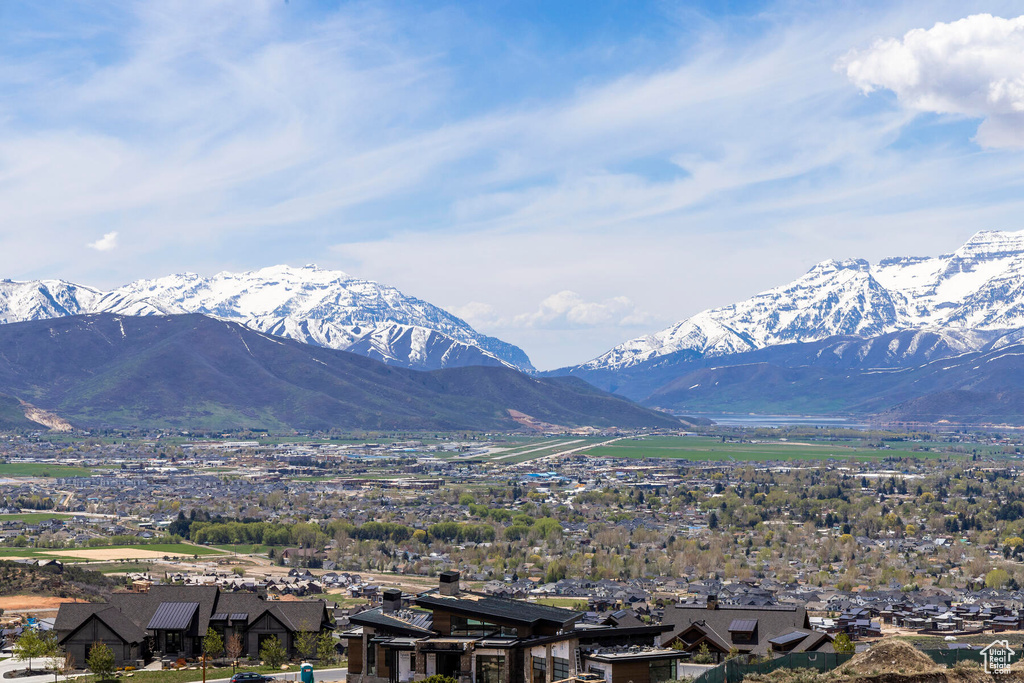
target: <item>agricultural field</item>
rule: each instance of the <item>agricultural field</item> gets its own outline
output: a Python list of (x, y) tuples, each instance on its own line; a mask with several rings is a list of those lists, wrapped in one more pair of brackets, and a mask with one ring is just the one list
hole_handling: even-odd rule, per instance
[(73, 515), (65, 513), (41, 512), (34, 512), (32, 513), (0, 514), (0, 522), (9, 521), (20, 521), (26, 524), (37, 524), (44, 521), (52, 519), (71, 519)]
[(45, 477), (49, 478), (64, 477), (88, 477), (94, 474), (93, 470), (89, 468), (45, 464), (41, 463), (0, 463), (0, 477)]
[(648, 458), (682, 459), (693, 461), (764, 461), (821, 460), (831, 459), (864, 461), (895, 457), (940, 457), (944, 455), (966, 455), (955, 452), (943, 453), (935, 450), (949, 446), (938, 442), (926, 443), (897, 442), (884, 448), (873, 447), (867, 439), (848, 439), (829, 441), (791, 440), (731, 440), (721, 437), (699, 436), (654, 436), (638, 440), (624, 440), (586, 450), (585, 454), (592, 457), (641, 459)]
[(161, 559), (165, 556), (186, 558), (187, 557), (224, 554), (220, 549), (181, 543), (120, 546), (102, 546), (83, 548), (46, 548), (24, 547), (0, 547), (0, 559), (11, 558), (50, 558), (68, 562), (108, 561), (136, 559)]

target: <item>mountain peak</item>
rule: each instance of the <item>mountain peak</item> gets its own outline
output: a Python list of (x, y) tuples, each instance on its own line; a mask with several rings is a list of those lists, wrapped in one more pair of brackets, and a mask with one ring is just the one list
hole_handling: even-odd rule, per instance
[[(137, 316), (197, 313), (243, 324), (257, 331), (329, 348), (347, 350), (383, 359), (392, 364), (423, 370), (472, 365), (502, 365), (528, 370), (534, 369), (524, 351), (512, 345), (481, 334), (457, 317), (425, 301), (404, 294), (396, 288), (309, 264), (303, 267), (277, 265), (240, 273), (225, 271), (208, 278), (190, 272), (134, 282), (106, 293), (60, 281), (38, 281), (26, 283), (0, 283), (0, 322), (39, 320), (80, 314), (103, 313)], [(403, 326), (404, 334), (395, 334), (395, 325)]]
[(651, 336), (626, 342), (581, 367), (613, 370), (637, 365), (665, 355), (686, 351), (706, 357), (723, 356), (749, 350), (796, 342), (810, 342), (841, 335), (867, 338), (903, 330), (938, 329), (989, 331), (1024, 329), (1024, 248), (1024, 232), (979, 231), (954, 253), (935, 257), (888, 257), (875, 266), (863, 259), (831, 259), (820, 262), (795, 281), (758, 294), (742, 302), (702, 312)]
[(1013, 255), (1017, 254), (1024, 255), (1024, 231), (1009, 232), (993, 231), (978, 231), (963, 245), (954, 252), (954, 256), (962, 258), (975, 258), (989, 256)]

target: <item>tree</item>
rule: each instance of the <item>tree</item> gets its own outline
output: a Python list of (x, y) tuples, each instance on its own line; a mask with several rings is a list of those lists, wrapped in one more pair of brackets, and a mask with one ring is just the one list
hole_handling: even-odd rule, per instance
[(693, 658), (692, 662), (699, 664), (708, 664), (712, 663), (712, 656), (709, 650), (707, 643), (702, 643), (697, 653)]
[(28, 670), (31, 671), (33, 659), (45, 656), (45, 650), (46, 644), (38, 631), (32, 628), (26, 628), (15, 642), (13, 650), (16, 658), (29, 661)]
[(232, 634), (227, 640), (225, 647), (227, 656), (232, 662), (233, 672), (236, 663), (243, 651), (243, 644), (240, 636), (236, 634)]
[(115, 659), (112, 650), (105, 644), (101, 642), (95, 642), (89, 649), (88, 655), (86, 659), (86, 666), (92, 672), (101, 680), (110, 677), (113, 673), (115, 666)]
[(295, 646), (301, 656), (305, 659), (309, 659), (316, 653), (318, 634), (314, 632), (306, 631), (298, 633), (295, 638)]
[(336, 651), (334, 639), (329, 632), (324, 632), (318, 637), (316, 645), (316, 654), (321, 666), (333, 664), (336, 656)]
[(268, 666), (276, 668), (281, 666), (287, 660), (287, 653), (281, 642), (275, 635), (264, 642), (259, 652), (259, 656)]
[(834, 638), (832, 645), (834, 650), (838, 654), (854, 654), (856, 648), (854, 644), (847, 634), (841, 633)]
[(222, 654), (224, 650), (224, 643), (222, 637), (210, 626), (203, 640), (203, 650), (205, 655), (216, 658)]
[(994, 569), (985, 575), (985, 584), (987, 588), (994, 589), (999, 589), (1004, 587), (1009, 582), (1010, 576), (1006, 570), (1000, 569)]

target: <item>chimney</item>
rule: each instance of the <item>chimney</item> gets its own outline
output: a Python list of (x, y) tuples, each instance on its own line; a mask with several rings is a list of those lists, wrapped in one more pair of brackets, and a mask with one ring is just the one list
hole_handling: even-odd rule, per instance
[(402, 591), (398, 589), (388, 589), (383, 592), (382, 607), (382, 613), (393, 613), (401, 610), (402, 604)]
[(460, 579), (460, 571), (444, 571), (439, 574), (439, 594), (446, 596), (458, 596), (460, 593), (459, 585)]
[(709, 610), (713, 610), (717, 609), (718, 602), (718, 598), (717, 594), (708, 594), (707, 599), (706, 608)]

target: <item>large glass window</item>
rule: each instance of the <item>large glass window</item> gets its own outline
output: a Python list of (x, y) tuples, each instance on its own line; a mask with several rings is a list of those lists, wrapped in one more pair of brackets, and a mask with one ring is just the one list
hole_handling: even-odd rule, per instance
[(500, 655), (478, 655), (476, 658), (476, 677), (477, 683), (505, 683), (504, 670), (505, 657)]
[(504, 626), (480, 620), (453, 615), (451, 618), (451, 636), (466, 636), (475, 637), (494, 636), (517, 637), (517, 632), (514, 627)]
[(542, 656), (543, 657), (532, 656), (532, 683), (546, 683), (546, 658)]
[(561, 681), (569, 678), (569, 659), (566, 658), (552, 657), (552, 681)]
[(661, 683), (676, 679), (676, 659), (655, 661), (650, 662), (650, 679), (651, 683)]
[(369, 675), (376, 676), (376, 664), (377, 644), (370, 641), (367, 646), (366, 668)]

